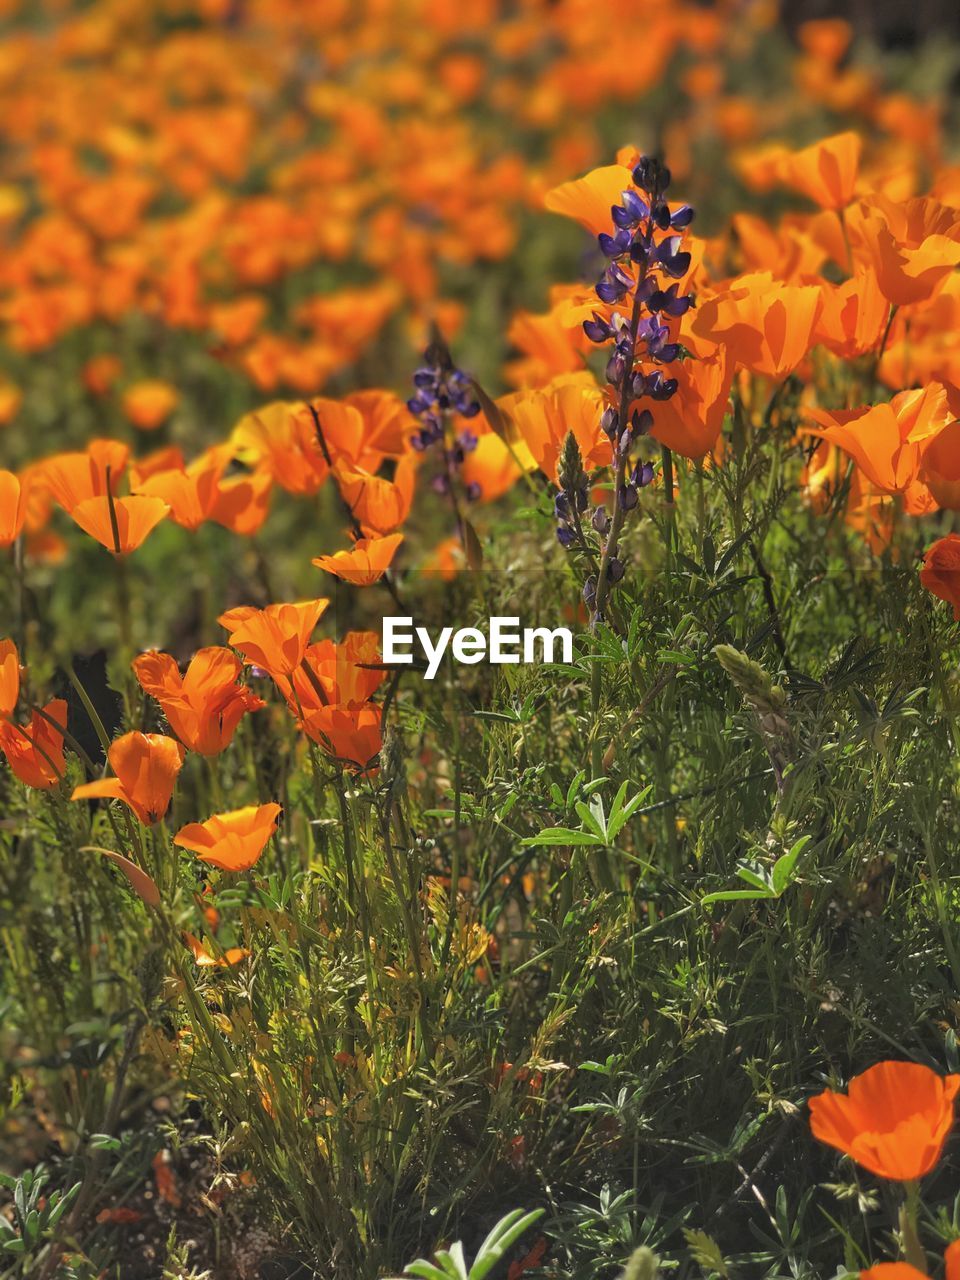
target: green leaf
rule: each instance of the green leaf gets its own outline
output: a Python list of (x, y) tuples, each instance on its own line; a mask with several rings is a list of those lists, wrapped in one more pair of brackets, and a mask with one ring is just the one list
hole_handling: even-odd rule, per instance
[(516, 1210), (506, 1216), (498, 1222), (488, 1235), (481, 1246), (474, 1264), (469, 1273), (469, 1280), (483, 1280), (504, 1255), (532, 1224), (543, 1215), (544, 1210), (538, 1209), (525, 1214), (522, 1210)]
[(524, 847), (529, 847), (547, 845), (604, 845), (604, 840), (591, 832), (563, 827), (551, 827), (543, 830), (536, 836), (524, 839), (520, 844)]
[(757, 900), (774, 899), (776, 895), (771, 891), (751, 890), (733, 890), (717, 892), (706, 895), (700, 900), (702, 905), (708, 905), (715, 902), (741, 900)]
[(813, 837), (806, 835), (795, 842), (789, 851), (781, 856), (774, 865), (771, 878), (774, 891), (779, 897), (791, 882), (796, 864)]

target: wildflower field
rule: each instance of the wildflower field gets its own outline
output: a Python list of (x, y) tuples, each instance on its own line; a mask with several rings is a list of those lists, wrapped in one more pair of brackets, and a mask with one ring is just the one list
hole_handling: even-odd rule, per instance
[(812, 6), (743, 0), (0, 0), (0, 1280), (640, 1280), (960, 1279), (960, 1145), (953, 1130), (960, 1050), (960, 23), (950, 5)]

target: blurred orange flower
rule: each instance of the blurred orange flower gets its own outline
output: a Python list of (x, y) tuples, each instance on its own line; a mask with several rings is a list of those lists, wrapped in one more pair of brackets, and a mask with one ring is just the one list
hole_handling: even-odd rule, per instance
[(920, 572), (920, 580), (923, 586), (933, 594), (951, 604), (954, 614), (954, 620), (960, 620), (960, 535), (951, 533), (933, 543), (924, 554), (923, 565)]
[(145, 431), (156, 430), (166, 421), (178, 403), (179, 395), (175, 387), (164, 381), (155, 379), (144, 379), (133, 384), (123, 393), (122, 406), (124, 414), (135, 427)]
[(10, 471), (0, 470), (0, 547), (10, 546), (20, 535), (26, 518), (29, 493), (27, 481)]
[(863, 140), (858, 133), (847, 131), (819, 141), (802, 150), (781, 155), (776, 167), (777, 176), (782, 183), (800, 192), (825, 209), (840, 210), (851, 202), (856, 185)]
[(856, 1162), (878, 1176), (899, 1181), (913, 1181), (925, 1175), (937, 1164), (945, 1140), (954, 1122), (954, 1099), (960, 1086), (960, 1074), (943, 1077), (921, 1064), (885, 1060), (850, 1080), (846, 1096), (828, 1090), (810, 1099), (811, 1127), (814, 1137), (852, 1157)]

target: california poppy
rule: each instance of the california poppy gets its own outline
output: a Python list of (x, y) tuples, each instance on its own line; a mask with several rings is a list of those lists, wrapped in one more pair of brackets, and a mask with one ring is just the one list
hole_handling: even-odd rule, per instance
[(115, 740), (108, 750), (107, 759), (116, 776), (95, 781), (76, 787), (70, 799), (115, 798), (126, 804), (144, 825), (153, 825), (164, 817), (169, 807), (177, 777), (185, 754), (183, 746), (172, 738), (162, 735), (130, 732)]
[(904, 492), (917, 479), (923, 456), (933, 441), (953, 420), (945, 388), (936, 382), (921, 389), (901, 392), (889, 402), (845, 411), (808, 410), (808, 417), (820, 425), (801, 429), (806, 433), (819, 436), (837, 445), (853, 458), (871, 484), (884, 493)]
[(933, 543), (926, 551), (920, 573), (920, 580), (923, 586), (937, 597), (946, 601), (952, 605), (955, 620), (960, 620), (960, 535), (951, 533)]
[(358, 470), (337, 468), (336, 479), (343, 499), (367, 537), (379, 537), (395, 531), (406, 519), (411, 507), (415, 482), (415, 466), (408, 456), (398, 462), (393, 481)]
[(327, 705), (315, 708), (304, 716), (302, 726), (308, 737), (319, 745), (325, 753), (360, 770), (368, 769), (380, 750), (382, 744), (381, 727), (381, 708), (372, 702), (356, 706)]
[(18, 650), (11, 639), (0, 640), (0, 749), (15, 775), (27, 785), (37, 789), (50, 789), (64, 777), (63, 733), (67, 722), (67, 703), (57, 698), (48, 703), (41, 712), (36, 710), (32, 713), (29, 725), (24, 729), (12, 720), (20, 694), (20, 666)]
[(40, 473), (55, 501), (69, 513), (83, 500), (105, 495), (109, 479), (110, 492), (116, 493), (129, 459), (129, 447), (118, 441), (99, 439), (90, 442), (85, 452), (66, 453), (50, 456), (42, 464)]
[(913, 1181), (925, 1175), (937, 1164), (945, 1140), (954, 1122), (954, 1099), (960, 1086), (960, 1074), (943, 1077), (921, 1064), (885, 1060), (850, 1080), (846, 1096), (829, 1090), (810, 1099), (811, 1127), (814, 1137), (852, 1157), (856, 1162), (878, 1176), (897, 1181)]
[(329, 603), (327, 598), (270, 605), (261, 610), (244, 606), (227, 611), (217, 620), (229, 633), (232, 646), (242, 653), (247, 662), (260, 666), (274, 676), (292, 674), (301, 663), (312, 633)]
[(156, 430), (165, 422), (177, 405), (179, 398), (177, 390), (167, 382), (156, 379), (144, 379), (133, 384), (123, 393), (122, 406), (124, 414), (135, 427), (144, 431)]
[(901, 306), (929, 300), (941, 289), (960, 262), (960, 212), (927, 197), (897, 203), (879, 194), (874, 194), (850, 206), (845, 219), (855, 258), (873, 268), (881, 290), (891, 304)]
[(184, 745), (202, 755), (211, 756), (220, 752), (228, 745), (243, 714), (264, 708), (264, 702), (237, 681), (243, 667), (238, 658), (227, 648), (214, 646), (201, 649), (195, 654), (183, 677), (173, 657), (154, 650), (140, 655), (132, 665), (141, 687), (161, 705), (173, 730)]
[(212, 516), (220, 495), (220, 479), (228, 460), (229, 446), (208, 449), (187, 467), (178, 450), (169, 451), (166, 465), (151, 467), (147, 475), (142, 465), (131, 468), (131, 489), (138, 494), (159, 498), (169, 506), (171, 520), (193, 532)]
[(340, 579), (355, 586), (367, 586), (378, 582), (392, 562), (395, 553), (403, 539), (403, 534), (396, 533), (380, 538), (359, 538), (350, 550), (340, 550), (331, 555), (314, 558), (311, 562), (317, 567), (323, 569)]
[(0, 470), (0, 547), (9, 546), (20, 536), (27, 514), (27, 502), (29, 494), (27, 485), (23, 479), (11, 471)]
[(386, 677), (379, 649), (379, 636), (373, 632), (347, 632), (340, 642), (325, 639), (308, 646), (302, 663), (290, 680), (279, 678), (277, 682), (293, 714), (301, 721), (312, 710), (330, 704), (356, 706), (366, 702), (380, 686)]
[(619, 202), (622, 191), (632, 187), (631, 169), (620, 163), (594, 169), (581, 178), (561, 184), (548, 192), (544, 198), (544, 207), (550, 211), (575, 219), (595, 236), (608, 231), (611, 219), (611, 206)]
[[(860, 1271), (860, 1280), (930, 1280), (926, 1273), (906, 1262), (880, 1263)], [(953, 1240), (944, 1251), (944, 1268), (945, 1280), (960, 1280), (960, 1240)]]
[(168, 504), (159, 497), (136, 495), (125, 497), (115, 497), (105, 495), (85, 499), (74, 506), (69, 513), (78, 526), (116, 555), (125, 555), (137, 549), (151, 532), (171, 512)]
[(232, 947), (224, 950), (219, 954), (215, 954), (199, 939), (195, 935), (185, 932), (182, 938), (191, 952), (198, 967), (230, 967), (237, 964), (250, 955), (249, 950), (239, 947)]
[(675, 375), (678, 385), (676, 395), (654, 406), (651, 435), (676, 453), (692, 459), (699, 458), (713, 449), (720, 435), (729, 404), (733, 373), (732, 363), (723, 347), (718, 347), (711, 355), (684, 360), (676, 366)]
[(781, 182), (805, 195), (825, 209), (839, 210), (849, 204), (854, 195), (863, 140), (857, 132), (849, 131), (823, 139), (804, 149), (781, 156), (776, 168), (777, 176)]
[(599, 424), (605, 405), (603, 394), (590, 373), (561, 375), (542, 388), (526, 390), (502, 397), (497, 404), (518, 434), (514, 450), (522, 463), (527, 458), (552, 480), (557, 481), (557, 467), (563, 443), (568, 432), (574, 432), (586, 468), (591, 469), (608, 464), (611, 459), (611, 444)]
[(813, 344), (815, 328), (823, 305), (820, 287), (784, 285), (764, 271), (735, 278), (722, 292), (700, 301), (691, 329), (695, 336), (716, 344), (724, 344), (736, 366), (775, 380), (782, 380), (800, 364)]
[(276, 829), (276, 820), (281, 810), (279, 804), (270, 803), (258, 806), (247, 806), (235, 811), (214, 815), (202, 823), (191, 823), (181, 828), (174, 838), (174, 844), (192, 851), (203, 861), (225, 871), (238, 872), (249, 870), (259, 859), (269, 839)]

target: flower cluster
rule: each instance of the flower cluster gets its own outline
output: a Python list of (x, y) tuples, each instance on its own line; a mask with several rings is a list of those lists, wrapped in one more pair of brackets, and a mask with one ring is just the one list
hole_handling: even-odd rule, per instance
[[(407, 402), (407, 407), (420, 424), (420, 429), (411, 439), (411, 446), (420, 453), (437, 446), (443, 465), (433, 480), (434, 490), (441, 494), (450, 494), (457, 473), (467, 455), (477, 449), (478, 437), (468, 426), (456, 430), (452, 424), (453, 414), (467, 420), (476, 417), (480, 411), (480, 405), (473, 393), (472, 383), (468, 375), (454, 365), (449, 352), (441, 341), (435, 340), (424, 353), (424, 365), (416, 370), (413, 377), (415, 393)], [(466, 497), (473, 501), (480, 496), (480, 486), (472, 481), (465, 486)]]
[[(614, 233), (600, 232), (598, 246), (609, 262), (597, 284), (596, 295), (605, 306), (582, 323), (585, 336), (595, 344), (612, 343), (613, 348), (604, 375), (610, 389), (600, 425), (610, 442), (616, 483), (613, 517), (602, 506), (593, 513), (592, 524), (603, 540), (600, 577), (590, 576), (584, 591), (585, 601), (599, 613), (606, 588), (624, 576), (617, 554), (623, 517), (637, 505), (639, 489), (651, 483), (654, 473), (650, 462), (635, 458), (635, 445), (654, 425), (654, 413), (638, 401), (668, 401), (678, 390), (677, 378), (668, 376), (664, 369), (685, 354), (675, 335), (675, 323), (693, 306), (693, 296), (680, 291), (680, 283), (690, 270), (691, 254), (682, 248), (683, 234), (695, 215), (688, 204), (671, 209), (665, 198), (671, 172), (655, 158), (642, 157), (631, 171), (634, 187), (621, 191), (621, 203), (611, 206)], [(560, 527), (560, 543), (571, 544)]]

